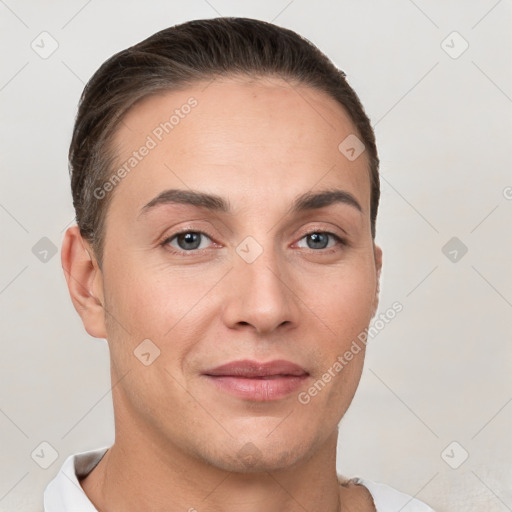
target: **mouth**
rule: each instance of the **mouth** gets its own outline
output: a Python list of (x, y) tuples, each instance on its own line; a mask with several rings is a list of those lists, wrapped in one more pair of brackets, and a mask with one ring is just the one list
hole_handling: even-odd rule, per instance
[(228, 363), (206, 371), (202, 374), (213, 384), (222, 391), (243, 399), (261, 402), (281, 399), (286, 397), (302, 386), (305, 380), (309, 377), (309, 373), (302, 367), (289, 361), (281, 360), (276, 360), (264, 363), (250, 360), (243, 360)]

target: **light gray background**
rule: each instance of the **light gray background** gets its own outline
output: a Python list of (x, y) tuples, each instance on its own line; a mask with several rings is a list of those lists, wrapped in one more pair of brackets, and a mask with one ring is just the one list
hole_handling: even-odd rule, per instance
[[(236, 15), (264, 19), (295, 30), (318, 45), (346, 74), (365, 106), (375, 128), (381, 161), (382, 196), (376, 237), (384, 252), (380, 312), (398, 299), (405, 309), (369, 343), (364, 372), (356, 397), (340, 428), (338, 466), (341, 473), (381, 481), (427, 502), (438, 511), (512, 511), (511, 371), (512, 245), (511, 227), (512, 205), (511, 141), (512, 131), (511, 0), (467, 1), (244, 1), (58, 1), (48, 2), (0, 0), (0, 35), (3, 50), (0, 77), (2, 175), (0, 193), (0, 220), (2, 231), (0, 278), (0, 312), (2, 320), (0, 427), (2, 462), (0, 473), (0, 510), (41, 511), (43, 490), (69, 454), (109, 445), (114, 441), (107, 342), (89, 337), (70, 301), (59, 257), (64, 230), (75, 221), (67, 170), (67, 152), (78, 99), (86, 81), (107, 57), (167, 26), (193, 19)], [(41, 469), (30, 456), (43, 440), (51, 444), (60, 455), (48, 469)], [(45, 60), (30, 47), (45, 30), (58, 42), (58, 49)], [(31, 250), (45, 236), (59, 251), (43, 263)], [(441, 249), (454, 236), (469, 249), (454, 262)], [(446, 463), (441, 453), (454, 441), (460, 444), (443, 456), (453, 464), (467, 451), (470, 457), (455, 470)], [(466, 41), (470, 47), (455, 59)]]

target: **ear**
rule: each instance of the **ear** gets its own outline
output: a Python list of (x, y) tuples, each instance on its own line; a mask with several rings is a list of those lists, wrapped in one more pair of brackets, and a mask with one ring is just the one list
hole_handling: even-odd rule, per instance
[(374, 317), (378, 308), (379, 302), (380, 282), (380, 278), (382, 267), (382, 249), (378, 246), (374, 244), (373, 249), (374, 247), (374, 255), (376, 274), (376, 289), (372, 307), (372, 318)]
[(106, 338), (105, 316), (103, 307), (104, 303), (103, 276), (95, 258), (91, 246), (82, 238), (78, 226), (74, 225), (66, 230), (61, 251), (61, 261), (73, 305), (80, 316), (87, 332), (92, 336), (98, 338)]

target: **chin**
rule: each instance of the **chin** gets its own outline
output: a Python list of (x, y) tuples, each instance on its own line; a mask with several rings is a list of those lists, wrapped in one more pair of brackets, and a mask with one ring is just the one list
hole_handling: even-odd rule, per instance
[(220, 457), (210, 462), (217, 467), (224, 470), (235, 473), (264, 473), (285, 470), (289, 469), (295, 465), (303, 458), (298, 455), (289, 452), (279, 453), (269, 453), (261, 452), (256, 456), (246, 454), (243, 456), (235, 456), (235, 458), (231, 455), (224, 458)]
[(312, 445), (293, 437), (280, 438), (276, 436), (275, 440), (270, 440), (266, 435), (256, 436), (250, 440), (245, 436), (236, 437), (227, 441), (225, 445), (214, 451), (202, 454), (203, 459), (214, 466), (227, 471), (238, 473), (257, 473), (270, 472), (289, 469), (295, 465), (310, 458), (314, 449)]

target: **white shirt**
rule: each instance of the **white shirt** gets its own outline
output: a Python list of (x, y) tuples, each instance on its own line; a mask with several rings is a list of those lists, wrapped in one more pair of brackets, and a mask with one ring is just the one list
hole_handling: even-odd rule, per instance
[[(78, 477), (84, 477), (90, 473), (99, 462), (109, 447), (104, 447), (96, 450), (71, 455), (67, 458), (56, 476), (47, 486), (44, 493), (44, 512), (98, 512), (86, 495), (79, 482)], [(428, 505), (387, 485), (356, 477), (352, 479), (355, 483), (364, 485), (369, 491), (373, 498), (377, 512), (435, 512)]]

